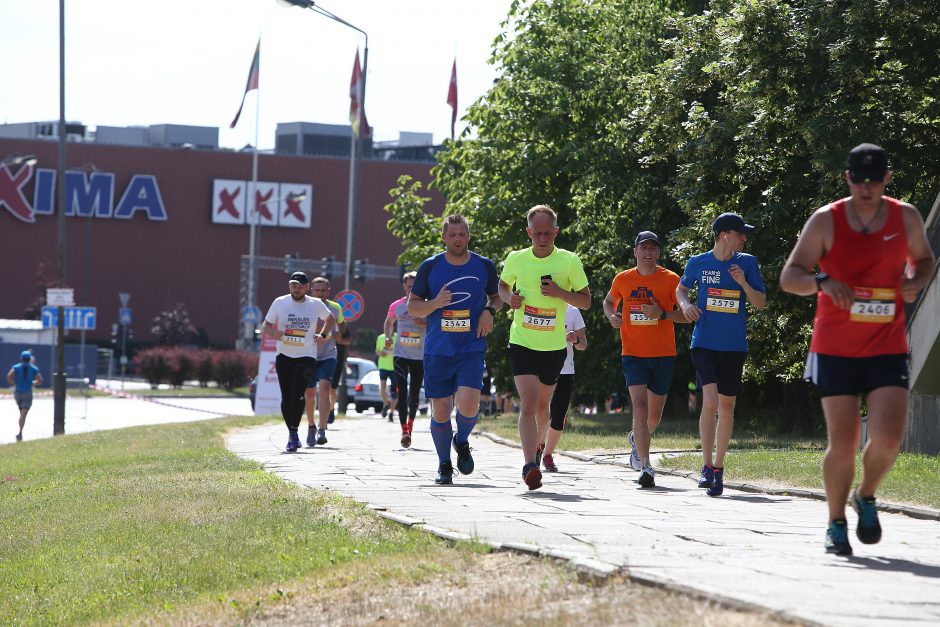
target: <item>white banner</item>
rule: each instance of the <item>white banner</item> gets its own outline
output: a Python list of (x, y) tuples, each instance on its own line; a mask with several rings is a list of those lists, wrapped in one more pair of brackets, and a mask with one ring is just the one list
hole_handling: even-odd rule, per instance
[(220, 224), (245, 224), (246, 220), (245, 211), (246, 205), (247, 187), (244, 181), (215, 179), (213, 186), (213, 197), (212, 222)]
[(277, 341), (266, 334), (262, 334), (262, 346), (259, 361), (259, 371), (256, 380), (254, 415), (280, 414), (281, 395), (275, 368), (276, 351)]

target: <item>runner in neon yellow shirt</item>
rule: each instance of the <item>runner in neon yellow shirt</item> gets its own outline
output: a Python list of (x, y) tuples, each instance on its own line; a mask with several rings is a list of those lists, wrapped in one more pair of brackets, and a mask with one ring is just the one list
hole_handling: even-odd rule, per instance
[(546, 205), (537, 205), (529, 210), (527, 217), (527, 233), (533, 245), (529, 248), (512, 252), (505, 261), (499, 284), (499, 296), (514, 310), (509, 349), (513, 375), (520, 399), (519, 430), (524, 456), (523, 478), (529, 489), (541, 488), (541, 473), (539, 469), (541, 449), (538, 443), (539, 425), (548, 425), (550, 418), (549, 408), (553, 390), (566, 358), (565, 316), (568, 304), (581, 309), (589, 309), (591, 301), (587, 278), (580, 260), (575, 254), (553, 246), (558, 230), (556, 212)]

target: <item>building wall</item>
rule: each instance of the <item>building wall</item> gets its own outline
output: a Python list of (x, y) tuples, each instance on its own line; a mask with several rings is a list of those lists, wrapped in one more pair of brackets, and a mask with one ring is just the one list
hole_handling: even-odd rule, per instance
[[(98, 327), (90, 336), (100, 339), (109, 338), (112, 323), (117, 323), (120, 291), (131, 293), (134, 338), (150, 341), (149, 322), (154, 316), (180, 302), (186, 305), (194, 325), (205, 329), (213, 343), (232, 343), (239, 335), (240, 256), (248, 253), (249, 226), (212, 224), (213, 179), (251, 179), (252, 155), (244, 153), (69, 143), (67, 155), (69, 170), (93, 165), (100, 171), (115, 173), (115, 203), (135, 174), (155, 175), (167, 215), (166, 221), (151, 221), (139, 210), (129, 219), (70, 216), (66, 218), (67, 285), (75, 289), (76, 304), (98, 307)], [(349, 161), (337, 158), (260, 155), (258, 180), (312, 184), (314, 189), (311, 228), (261, 228), (258, 255), (281, 256), (298, 252), (302, 258), (345, 257)], [(37, 215), (33, 224), (15, 218), (0, 197), (0, 267), (6, 268), (0, 318), (18, 318), (44, 289), (37, 286), (37, 268), (46, 261), (54, 279), (57, 256), (57, 216)], [(402, 173), (428, 183), (431, 163), (364, 161), (362, 166), (361, 191), (353, 258), (369, 258), (371, 263), (395, 265), (402, 246), (386, 229), (388, 193)], [(378, 280), (350, 285), (365, 297), (365, 314), (354, 327), (380, 328), (389, 303), (402, 294), (397, 280)], [(0, 159), (15, 153), (37, 155), (37, 168), (56, 169), (56, 142), (0, 138)], [(273, 298), (287, 292), (287, 276), (279, 271), (259, 271), (259, 305), (265, 311)], [(443, 210), (442, 196), (432, 191), (429, 208), (437, 214)], [(36, 176), (21, 188), (26, 198), (32, 203)], [(342, 288), (342, 279), (335, 279), (333, 293)]]

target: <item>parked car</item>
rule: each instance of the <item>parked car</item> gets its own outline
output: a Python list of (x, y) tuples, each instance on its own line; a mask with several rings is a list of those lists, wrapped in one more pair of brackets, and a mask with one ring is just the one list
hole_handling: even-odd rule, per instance
[[(380, 378), (378, 370), (374, 370), (366, 373), (360, 380), (354, 389), (355, 397), (355, 409), (360, 414), (370, 407), (374, 409), (377, 413), (381, 411), (383, 404), (381, 397), (380, 386)], [(425, 395), (424, 387), (422, 386), (419, 397), (419, 404), (418, 408), (420, 413), (424, 414), (428, 414), (428, 402)]]
[[(369, 372), (378, 371), (377, 365), (372, 361), (365, 359), (353, 357), (348, 357), (346, 364), (346, 375), (347, 393), (349, 402), (357, 402), (357, 395), (356, 386), (364, 375)], [(380, 406), (381, 410), (381, 401), (379, 398)]]

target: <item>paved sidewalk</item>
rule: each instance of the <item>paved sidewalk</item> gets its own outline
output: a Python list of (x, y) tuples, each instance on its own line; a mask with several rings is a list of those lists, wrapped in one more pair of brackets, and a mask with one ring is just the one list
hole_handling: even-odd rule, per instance
[[(576, 566), (602, 575), (621, 572), (639, 580), (660, 583), (771, 610), (807, 622), (834, 625), (940, 624), (940, 523), (881, 513), (884, 537), (880, 545), (864, 546), (852, 535), (855, 557), (841, 558), (823, 553), (825, 505), (815, 500), (727, 490), (721, 498), (709, 498), (687, 478), (657, 475), (657, 488), (642, 489), (634, 482), (638, 474), (615, 466), (556, 457), (562, 472), (544, 475), (544, 488), (530, 492), (521, 481), (521, 451), (478, 437), (471, 438), (477, 470), (470, 476), (455, 475), (452, 487), (433, 484), (437, 463), (425, 418), (416, 423), (413, 448), (399, 448), (399, 427), (374, 417), (341, 420), (330, 428), (328, 445), (289, 454), (283, 452), (287, 432), (283, 425), (256, 427), (230, 435), (228, 448), (289, 480), (308, 487), (335, 490), (377, 510), (387, 517), (450, 537), (472, 537), (499, 546), (533, 551), (571, 561)], [(855, 529), (855, 515), (849, 510), (850, 528)]]

